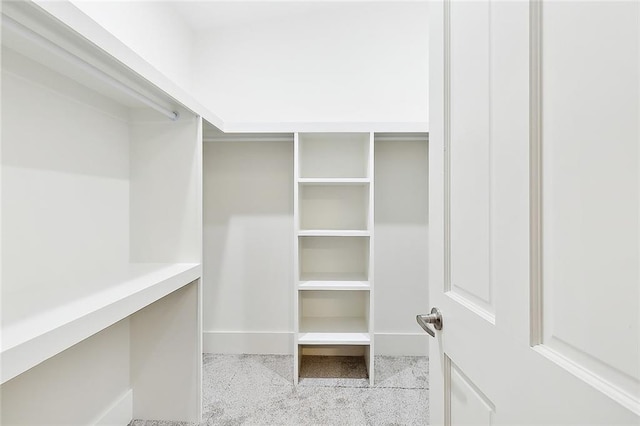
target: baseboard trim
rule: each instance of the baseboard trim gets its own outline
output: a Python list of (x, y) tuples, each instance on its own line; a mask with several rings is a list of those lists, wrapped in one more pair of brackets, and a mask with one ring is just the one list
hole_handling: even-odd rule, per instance
[(111, 405), (96, 421), (91, 424), (96, 426), (127, 426), (133, 419), (133, 391), (130, 389), (115, 401)]
[(429, 346), (429, 336), (425, 333), (375, 333), (375, 355), (390, 356), (428, 356)]
[[(293, 332), (246, 332), (204, 331), (203, 336), (203, 352), (208, 353), (233, 354), (268, 354), (291, 355), (293, 347)], [(427, 333), (375, 333), (375, 355), (390, 356), (427, 356), (429, 342)]]

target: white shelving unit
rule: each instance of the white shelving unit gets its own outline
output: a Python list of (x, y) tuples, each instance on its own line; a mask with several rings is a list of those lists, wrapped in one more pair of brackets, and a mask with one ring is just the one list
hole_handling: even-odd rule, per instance
[(160, 90), (30, 3), (13, 2), (2, 7), (2, 299), (0, 360), (2, 407), (1, 424), (127, 424), (132, 418), (199, 421), (201, 416), (201, 192), (202, 120)]
[(373, 249), (374, 245), (373, 222), (374, 193), (373, 176), (373, 133), (296, 133), (294, 139), (294, 210), (295, 236), (294, 240), (295, 264), (294, 309), (295, 313), (294, 380), (298, 384), (302, 356), (306, 354), (349, 355), (363, 355), (368, 369), (370, 384), (374, 383), (373, 306)]

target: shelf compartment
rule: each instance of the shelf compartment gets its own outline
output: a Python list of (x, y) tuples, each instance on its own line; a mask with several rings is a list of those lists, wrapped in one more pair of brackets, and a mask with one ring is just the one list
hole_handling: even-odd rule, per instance
[(299, 275), (300, 281), (367, 281), (369, 265), (369, 237), (361, 235), (357, 236), (299, 236)]
[(337, 379), (350, 381), (354, 385), (360, 387), (372, 386), (374, 382), (373, 359), (373, 347), (369, 344), (339, 344), (312, 343), (308, 344), (300, 342), (296, 345), (299, 356), (299, 361), (297, 365), (298, 379), (300, 384), (309, 381), (309, 383), (322, 384), (325, 379), (333, 380)]
[[(323, 356), (318, 354), (320, 348), (317, 346), (308, 347), (302, 346), (299, 352), (314, 353), (317, 355), (302, 355), (300, 369), (300, 384), (309, 383), (319, 385), (333, 385), (333, 380), (338, 379), (342, 381), (348, 381), (352, 386), (365, 387), (369, 385), (369, 377), (365, 354), (368, 351), (366, 347), (360, 346), (352, 347), (350, 351), (346, 352), (344, 346), (333, 348), (327, 347)], [(325, 355), (328, 353), (341, 353), (344, 355)]]
[(96, 333), (180, 288), (200, 278), (201, 266), (196, 263), (181, 263), (179, 264), (132, 264), (126, 270), (100, 281), (110, 281), (110, 285), (92, 286), (103, 289), (67, 302), (33, 312), (33, 294), (25, 293), (22, 298), (13, 295), (11, 304), (5, 302), (5, 306), (12, 311), (3, 310), (2, 341), (0, 352), (2, 359), (1, 384)]
[[(367, 325), (366, 319), (361, 317), (333, 317), (329, 318), (309, 317), (302, 317), (300, 324), (300, 332), (298, 336), (298, 343), (308, 345), (369, 345), (371, 341)], [(310, 331), (312, 330), (324, 330), (322, 331)]]
[(333, 184), (329, 185), (325, 184), (301, 184), (299, 190), (300, 230), (311, 230), (355, 230), (364, 231), (368, 229), (369, 189), (369, 184), (353, 184), (343, 185)]
[(370, 355), (371, 345), (359, 345), (327, 344), (297, 344), (298, 349), (302, 361), (302, 357), (311, 356), (326, 356), (330, 357), (335, 356), (365, 357), (365, 363), (367, 358)]
[(369, 331), (369, 293), (361, 291), (304, 291), (299, 294), (300, 305), (299, 316), (299, 326), (298, 343), (303, 344), (317, 344), (369, 345), (371, 341)]
[(370, 178), (369, 167), (369, 159), (370, 133), (299, 133), (299, 175), (303, 178)]

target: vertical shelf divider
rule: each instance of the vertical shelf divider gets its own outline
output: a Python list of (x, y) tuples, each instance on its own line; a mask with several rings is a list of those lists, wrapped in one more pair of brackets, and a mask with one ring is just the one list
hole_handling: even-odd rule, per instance
[(374, 344), (375, 340), (374, 327), (374, 290), (375, 286), (374, 267), (374, 224), (374, 214), (375, 210), (374, 199), (374, 151), (374, 133), (370, 132), (369, 136), (368, 157), (368, 177), (370, 181), (369, 188), (368, 219), (368, 228), (370, 233), (369, 240), (369, 244), (368, 275), (370, 288), (369, 293), (368, 322), (368, 326), (370, 337), (370, 342), (368, 356), (364, 358), (367, 362), (367, 367), (369, 374), (370, 387), (374, 385), (374, 373), (375, 369), (374, 354)]
[(294, 304), (293, 310), (294, 324), (293, 348), (294, 360), (294, 383), (298, 385), (302, 357), (300, 353), (298, 344), (300, 328), (299, 288), (300, 280), (300, 268), (299, 235), (300, 225), (299, 202), (300, 168), (300, 157), (299, 132), (294, 134), (294, 220), (294, 230), (293, 234), (294, 242), (294, 250), (293, 248), (294, 260), (293, 298)]

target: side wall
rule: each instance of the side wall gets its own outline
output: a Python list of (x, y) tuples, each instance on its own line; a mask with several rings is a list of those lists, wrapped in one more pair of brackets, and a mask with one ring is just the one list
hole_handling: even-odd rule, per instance
[(383, 355), (426, 355), (429, 337), (416, 323), (415, 316), (429, 311), (428, 289), (428, 144), (425, 140), (405, 141), (388, 140), (375, 142), (375, 272), (375, 335), (376, 353)]
[(105, 1), (71, 0), (74, 5), (108, 31), (118, 38), (153, 66), (187, 91), (193, 92), (193, 88), (191, 76), (192, 47), (195, 35), (189, 26), (178, 17), (169, 2), (155, 1)]
[(213, 142), (204, 144), (204, 201), (203, 348), (205, 352), (226, 353), (289, 353), (292, 348), (293, 314), (292, 308), (293, 240), (293, 143), (288, 141), (278, 142)]

